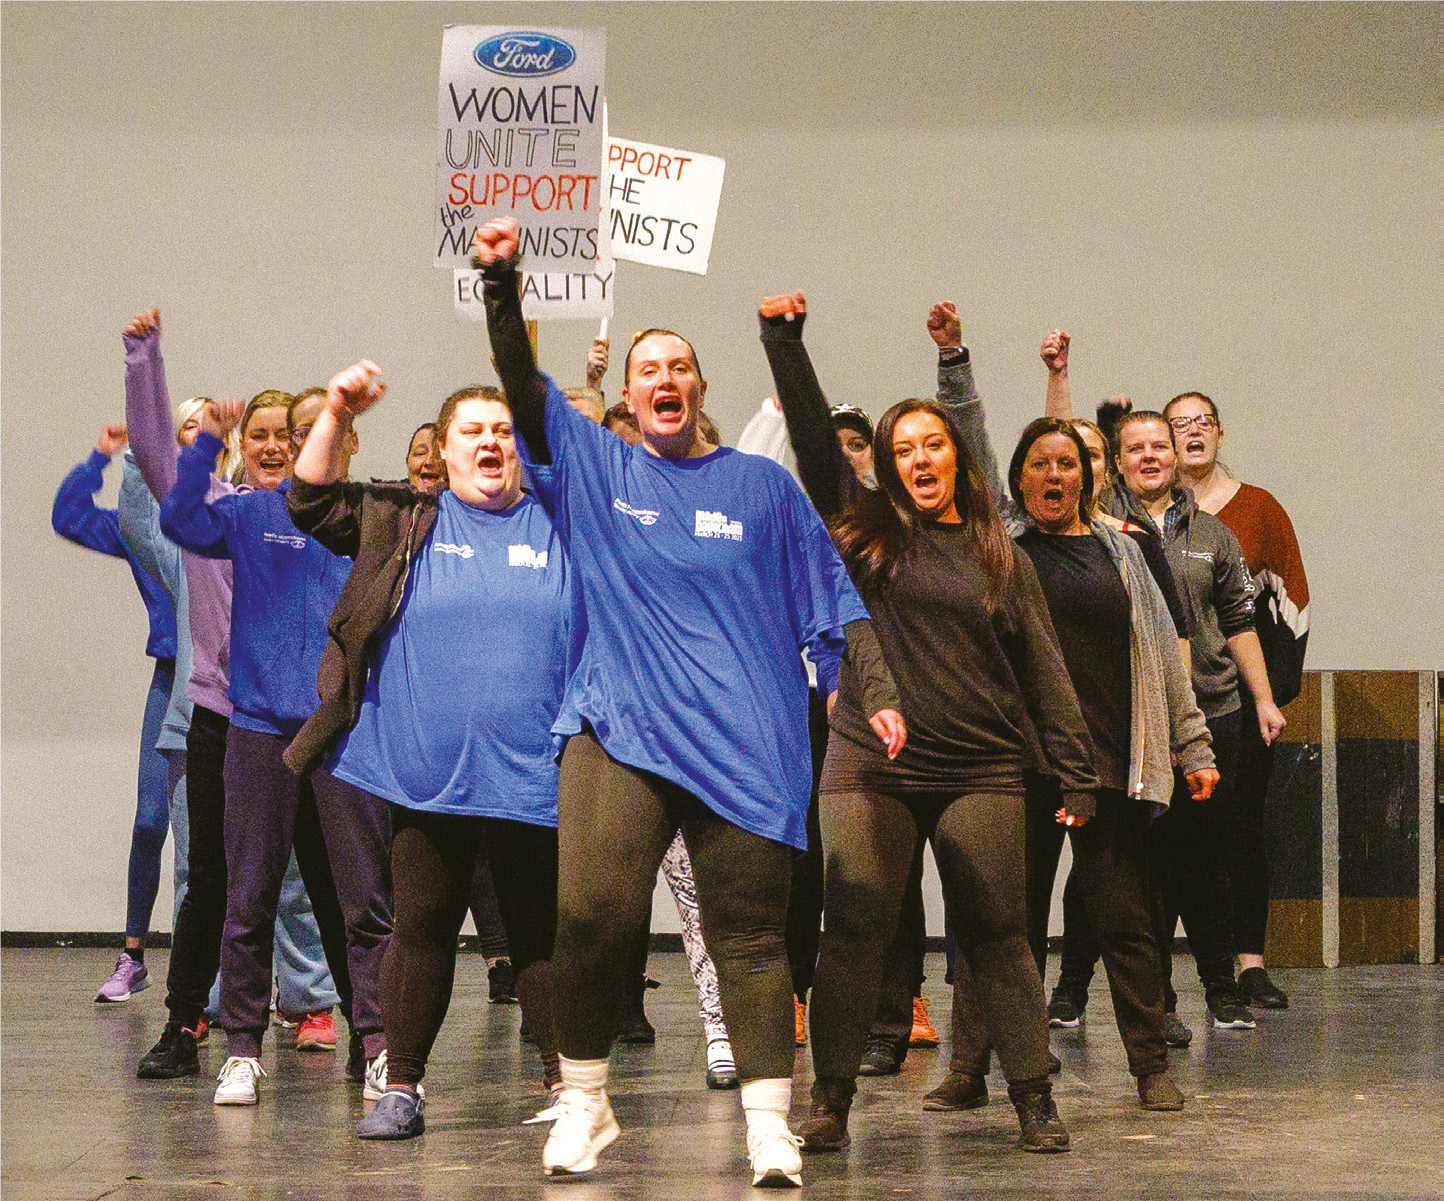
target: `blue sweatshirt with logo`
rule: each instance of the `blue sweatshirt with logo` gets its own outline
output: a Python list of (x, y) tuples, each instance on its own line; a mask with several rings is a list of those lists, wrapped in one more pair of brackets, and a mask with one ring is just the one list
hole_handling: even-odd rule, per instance
[(177, 458), (177, 481), (161, 503), (161, 529), (180, 546), (203, 557), (231, 560), (233, 571), (230, 699), (235, 708), (231, 720), (243, 729), (293, 737), (318, 705), (317, 675), (327, 638), (327, 623), (350, 570), (351, 560), (333, 554), (294, 526), (285, 504), (289, 481), (272, 491), (258, 490), (206, 499), (212, 469), (223, 444), (205, 432)]
[(98, 508), (93, 498), (103, 485), (103, 470), (111, 458), (98, 449), (67, 474), (58, 491), (52, 508), (52, 526), (56, 533), (70, 541), (100, 553), (123, 559), (128, 563), (147, 610), (149, 626), (146, 654), (158, 660), (174, 660), (177, 652), (175, 607), (165, 589), (141, 564), (122, 538), (117, 510)]

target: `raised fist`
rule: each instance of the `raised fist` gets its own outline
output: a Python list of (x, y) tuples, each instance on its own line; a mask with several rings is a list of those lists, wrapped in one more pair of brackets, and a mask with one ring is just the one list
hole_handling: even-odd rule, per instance
[(475, 230), (472, 241), (472, 264), (478, 270), (499, 262), (506, 263), (514, 261), (519, 251), (518, 223), (512, 217), (503, 217), (491, 221)]
[(1047, 367), (1050, 373), (1059, 373), (1067, 369), (1070, 339), (1070, 335), (1063, 331), (1055, 329), (1046, 336), (1040, 348), (1040, 356)]
[(586, 382), (589, 387), (598, 388), (609, 367), (609, 341), (599, 337), (594, 339), (587, 356), (586, 371)]
[(929, 335), (940, 348), (962, 347), (961, 325), (954, 302), (941, 302), (932, 306), (926, 324)]
[(213, 402), (202, 409), (201, 430), (225, 441), (231, 431), (239, 425), (245, 412), (246, 402), (241, 400), (223, 400)]
[(158, 332), (160, 328), (160, 315), (158, 309), (151, 309), (136, 316), (126, 325), (123, 332), (127, 336), (135, 338), (143, 338), (154, 332)]
[(126, 424), (108, 424), (103, 427), (98, 440), (97, 449), (103, 454), (109, 457), (125, 447), (128, 441), (128, 432)]
[(759, 315), (765, 318), (783, 317), (789, 321), (795, 320), (798, 315), (805, 315), (807, 310), (805, 297), (801, 291), (795, 293), (766, 297), (759, 306)]
[(386, 385), (381, 380), (381, 369), (371, 360), (362, 360), (333, 377), (328, 384), (327, 405), (336, 418), (346, 421), (362, 414), (380, 400), (386, 391)]

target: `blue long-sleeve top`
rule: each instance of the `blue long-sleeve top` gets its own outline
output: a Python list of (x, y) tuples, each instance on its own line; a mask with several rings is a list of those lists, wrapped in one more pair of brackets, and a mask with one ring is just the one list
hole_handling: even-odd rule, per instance
[(128, 563), (147, 610), (149, 625), (146, 654), (158, 660), (175, 660), (177, 647), (175, 608), (164, 587), (149, 573), (122, 539), (116, 510), (97, 507), (94, 498), (103, 485), (103, 471), (111, 458), (97, 449), (83, 462), (70, 471), (60, 485), (52, 509), (52, 526), (56, 533), (70, 541), (100, 553), (123, 559)]
[(206, 499), (211, 469), (223, 444), (205, 432), (179, 454), (176, 483), (161, 501), (161, 530), (183, 548), (201, 556), (232, 561), (233, 583), (229, 697), (234, 707), (232, 722), (251, 731), (293, 736), (318, 705), (317, 679), (329, 619), (350, 570), (351, 561), (330, 552), (295, 526), (286, 507), (287, 481), (274, 491), (258, 490)]

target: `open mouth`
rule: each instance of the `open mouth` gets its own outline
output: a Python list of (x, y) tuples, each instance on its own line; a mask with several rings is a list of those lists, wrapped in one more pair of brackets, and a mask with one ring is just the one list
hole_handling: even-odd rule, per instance
[(1057, 504), (1061, 504), (1063, 497), (1063, 492), (1061, 488), (1048, 488), (1044, 490), (1043, 497), (1046, 502)]
[(914, 476), (913, 483), (916, 490), (923, 491), (927, 491), (937, 486), (938, 480), (936, 476), (928, 473), (923, 473)]
[(680, 398), (662, 397), (655, 400), (653, 406), (654, 414), (659, 417), (680, 417), (683, 411), (683, 405)]
[(285, 470), (286, 462), (285, 457), (263, 457), (258, 460), (258, 467), (264, 471), (273, 471), (277, 472)]
[(501, 455), (491, 451), (482, 451), (477, 458), (477, 466), (482, 473), (489, 476), (501, 474), (503, 467), (503, 460)]
[(1205, 449), (1205, 445), (1201, 439), (1193, 439), (1186, 442), (1185, 447), (1186, 452), (1199, 454), (1203, 453)]

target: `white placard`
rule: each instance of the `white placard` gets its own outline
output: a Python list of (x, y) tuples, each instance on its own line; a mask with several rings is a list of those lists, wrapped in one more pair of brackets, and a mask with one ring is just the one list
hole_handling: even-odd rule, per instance
[(716, 157), (608, 137), (607, 142), (608, 192), (612, 257), (701, 274), (706, 274), (726, 162)]
[[(527, 319), (546, 320), (606, 319), (612, 315), (614, 306), (612, 286), (615, 278), (614, 268), (609, 264), (591, 273), (557, 274), (523, 273), (522, 312)], [(481, 273), (473, 270), (456, 270), (454, 274), (454, 306), (459, 316), (476, 321), (486, 321)]]
[(470, 244), (475, 228), (496, 217), (512, 216), (519, 222), (522, 265), (557, 272), (591, 272), (604, 248), (599, 222), (604, 201), (603, 122), (605, 31), (481, 26), (448, 26), (444, 29), (438, 99), (437, 185), (434, 264), (439, 267), (469, 268)]

